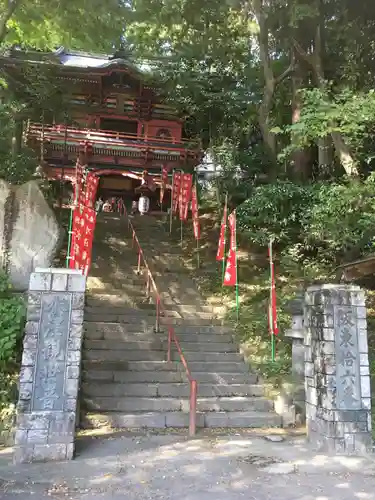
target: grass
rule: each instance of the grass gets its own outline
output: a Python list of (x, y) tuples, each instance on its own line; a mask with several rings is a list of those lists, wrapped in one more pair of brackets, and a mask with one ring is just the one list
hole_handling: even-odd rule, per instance
[[(276, 338), (276, 359), (272, 362), (271, 355), (271, 339), (268, 331), (267, 310), (269, 295), (269, 271), (267, 253), (267, 248), (263, 253), (259, 253), (259, 249), (253, 253), (243, 243), (239, 245), (238, 258), (239, 301), (240, 305), (238, 323), (236, 305), (235, 288), (222, 287), (222, 265), (216, 261), (216, 256), (219, 225), (214, 209), (210, 208), (201, 215), (201, 240), (200, 257), (201, 267), (196, 269), (196, 243), (192, 235), (192, 229), (188, 223), (184, 233), (184, 255), (185, 263), (192, 271), (192, 275), (207, 303), (219, 302), (225, 306), (224, 319), (233, 325), (244, 352), (253, 367), (276, 387), (281, 383), (285, 375), (290, 372), (291, 362), (291, 345), (280, 336)], [(301, 283), (301, 277), (294, 277), (278, 274), (278, 322), (280, 331), (284, 331), (290, 325), (290, 315), (286, 310), (285, 305), (292, 297)], [(177, 223), (174, 242), (178, 243)]]
[[(224, 319), (233, 326), (246, 357), (251, 365), (272, 386), (274, 395), (281, 386), (291, 381), (291, 344), (284, 336), (285, 330), (290, 328), (291, 316), (288, 310), (288, 303), (300, 291), (313, 282), (331, 282), (330, 273), (316, 262), (299, 263), (290, 259), (281, 258), (275, 253), (278, 320), (280, 333), (276, 340), (276, 358), (273, 362), (271, 355), (271, 345), (267, 322), (267, 308), (269, 297), (270, 278), (267, 249), (252, 248), (251, 244), (239, 235), (238, 250), (238, 267), (240, 310), (238, 323), (236, 316), (235, 292), (233, 288), (222, 288), (222, 265), (216, 262), (216, 254), (220, 223), (215, 207), (211, 206), (201, 212), (201, 227), (200, 270), (196, 265), (196, 244), (191, 226), (188, 222), (184, 231), (184, 253), (185, 265), (191, 268), (191, 274), (207, 302), (215, 303), (219, 302), (225, 306)], [(375, 389), (375, 291), (366, 289), (367, 297), (368, 332), (370, 372), (372, 385)], [(375, 438), (375, 390), (373, 390), (373, 426)], [(176, 222), (176, 228), (173, 234), (175, 243), (179, 243), (179, 235)]]

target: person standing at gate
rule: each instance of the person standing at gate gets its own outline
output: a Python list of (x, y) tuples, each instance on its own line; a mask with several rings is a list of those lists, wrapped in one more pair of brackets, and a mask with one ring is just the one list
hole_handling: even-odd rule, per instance
[(146, 195), (144, 192), (139, 199), (138, 205), (138, 209), (140, 213), (140, 215), (144, 215), (149, 211), (150, 205), (150, 200)]
[(100, 196), (99, 198), (96, 202), (95, 206), (95, 210), (97, 214), (101, 212), (103, 207), (104, 203), (103, 199)]

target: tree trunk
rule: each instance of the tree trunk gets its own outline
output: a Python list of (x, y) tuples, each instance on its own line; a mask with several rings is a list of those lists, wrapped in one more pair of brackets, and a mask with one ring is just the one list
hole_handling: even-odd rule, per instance
[[(296, 150), (292, 153), (291, 160), (291, 173), (293, 178), (298, 181), (304, 181), (309, 178), (311, 171), (310, 165), (311, 159), (309, 150), (306, 148)], [(303, 85), (304, 77), (304, 73), (300, 63), (297, 63), (295, 72), (292, 78), (292, 124), (297, 123), (300, 119), (302, 104), (299, 92)], [(291, 139), (292, 144), (298, 140), (294, 133), (292, 134)]]
[(262, 102), (259, 108), (258, 115), (259, 126), (262, 134), (263, 140), (272, 158), (276, 159), (276, 139), (275, 134), (271, 133), (270, 118), (270, 114), (274, 89), (274, 85), (273, 80), (265, 84)]
[(13, 161), (16, 161), (16, 159), (21, 150), (22, 146), (23, 130), (23, 123), (22, 119), (19, 118), (14, 120), (14, 127), (12, 141), (12, 155)]
[[(315, 82), (318, 88), (325, 90), (325, 82), (323, 64), (323, 47), (321, 30), (322, 32), (322, 21), (319, 19), (316, 27), (313, 53), (310, 55), (305, 52), (295, 39), (294, 41), (294, 45), (301, 58), (311, 66), (312, 71)], [(331, 135), (336, 154), (347, 175), (350, 176), (358, 176), (358, 171), (355, 159), (352, 155), (349, 148), (340, 132), (332, 132)], [(330, 123), (330, 127), (334, 127), (335, 123)]]
[(350, 176), (358, 176), (359, 174), (356, 162), (351, 153), (349, 148), (346, 143), (342, 135), (338, 132), (332, 132), (331, 135), (332, 139), (335, 149), (336, 154), (346, 173)]
[(332, 169), (332, 164), (333, 160), (332, 155), (332, 137), (328, 136), (324, 138), (319, 138), (317, 142), (318, 148), (318, 157), (319, 171), (329, 173)]
[(272, 157), (276, 159), (276, 141), (275, 134), (271, 133), (270, 120), (270, 114), (273, 96), (275, 89), (275, 80), (269, 57), (269, 34), (266, 19), (266, 15), (263, 6), (263, 0), (254, 0), (253, 3), (254, 13), (258, 23), (259, 31), (258, 36), (260, 59), (263, 71), (264, 82), (264, 86), (262, 102), (258, 109), (259, 124), (263, 139), (264, 142)]
[(7, 24), (13, 15), (18, 6), (21, 4), (21, 0), (6, 0), (6, 6), (3, 13), (0, 18), (0, 45), (3, 43), (6, 37), (7, 33)]

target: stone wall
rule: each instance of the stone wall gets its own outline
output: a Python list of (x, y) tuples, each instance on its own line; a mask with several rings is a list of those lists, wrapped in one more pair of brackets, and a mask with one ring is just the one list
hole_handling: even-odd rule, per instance
[(51, 269), (32, 273), (30, 278), (27, 317), (20, 380), (19, 400), (17, 410), (14, 463), (55, 460), (64, 460), (73, 458), (80, 374), (81, 350), (83, 335), (84, 298), (86, 282), (86, 278), (77, 272), (64, 269)]
[(0, 266), (9, 273), (10, 280), (15, 289), (22, 291), (27, 290), (30, 275), (36, 267), (49, 267), (59, 248), (59, 244), (62, 240), (62, 233), (54, 213), (47, 203), (37, 181), (32, 181), (18, 187), (12, 187), (4, 181), (0, 181)]
[(368, 354), (365, 299), (364, 293), (359, 287), (343, 285), (323, 285), (308, 288), (305, 297), (305, 312), (304, 316), (305, 332), (305, 378), (307, 431), (309, 440), (316, 448), (347, 453), (362, 453), (372, 448), (371, 425), (371, 397)]

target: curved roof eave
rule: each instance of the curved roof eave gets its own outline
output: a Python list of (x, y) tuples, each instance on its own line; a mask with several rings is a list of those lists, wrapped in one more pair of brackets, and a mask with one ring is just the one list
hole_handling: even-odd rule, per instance
[(64, 47), (60, 47), (52, 55), (57, 58), (62, 65), (66, 67), (72, 67), (86, 69), (107, 69), (113, 67), (121, 67), (129, 69), (141, 76), (152, 72), (150, 67), (149, 72), (146, 67), (142, 68), (127, 59), (121, 58), (115, 58), (111, 59), (112, 55), (106, 54), (99, 54), (76, 51), (67, 51)]

